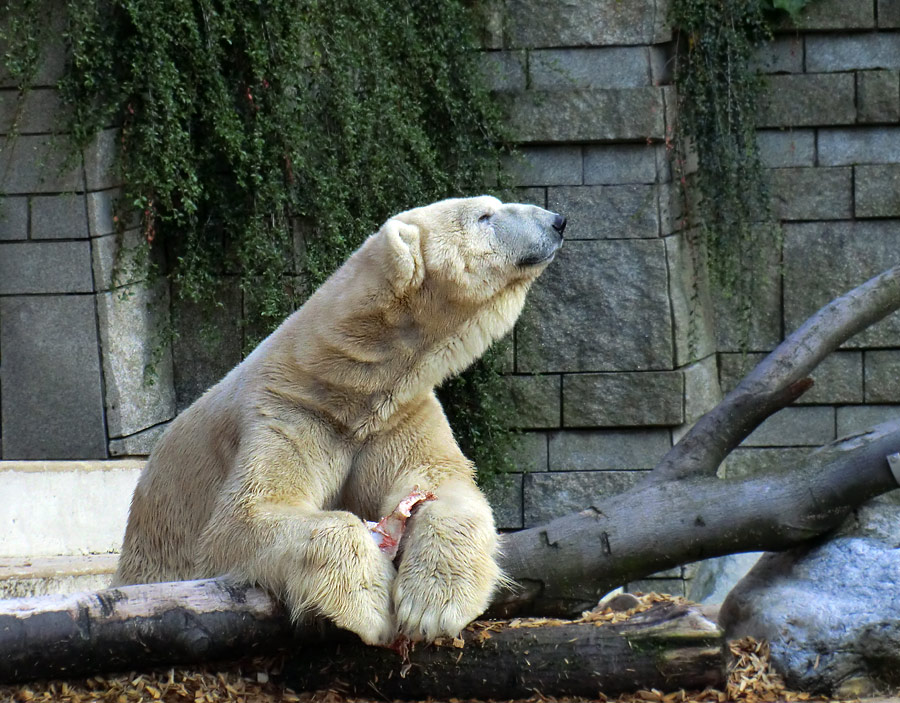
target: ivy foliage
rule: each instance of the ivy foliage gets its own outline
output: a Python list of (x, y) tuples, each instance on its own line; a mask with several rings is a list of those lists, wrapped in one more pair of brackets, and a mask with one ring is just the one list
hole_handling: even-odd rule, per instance
[(747, 331), (755, 284), (765, 267), (765, 262), (778, 233), (771, 221), (768, 192), (756, 142), (756, 118), (765, 85), (751, 65), (752, 54), (771, 34), (762, 3), (758, 0), (674, 0), (671, 10), (673, 23), (680, 31), (675, 77), (678, 93), (677, 148), (676, 166), (682, 169), (682, 184), (688, 184), (684, 172), (688, 150), (696, 154), (697, 168), (691, 179), (697, 198), (690, 198), (696, 208), (695, 215), (713, 286), (737, 300), (745, 319), (742, 328)]
[[(145, 247), (161, 247), (167, 252), (167, 274), (179, 298), (215, 307), (225, 276), (240, 281), (251, 346), (278, 324), (391, 214), (442, 198), (484, 192), (485, 173), (496, 172), (503, 143), (501, 115), (478, 70), (474, 10), (461, 0), (250, 0), (69, 0), (65, 5), (69, 65), (59, 87), (73, 115), (68, 130), (77, 149), (111, 125), (120, 126), (120, 170), (125, 192), (120, 204), (122, 214), (140, 210)], [(442, 391), (461, 444), (486, 477), (504, 467), (508, 419), (489, 396), (500, 381), (490, 357)], [(5, 19), (21, 17), (26, 3), (7, 2)], [(29, 61), (32, 47), (18, 53)]]
[[(755, 50), (772, 37), (772, 25), (786, 14), (794, 18), (811, 0), (673, 0), (670, 11), (673, 24), (681, 33), (676, 55), (675, 81), (678, 95), (678, 117), (675, 137), (677, 170), (685, 187), (695, 187), (694, 197), (686, 198), (698, 227), (701, 251), (705, 253), (712, 284), (720, 292), (736, 301), (745, 346), (757, 287), (770, 274), (767, 270), (771, 255), (779, 246), (780, 231), (771, 214), (768, 186), (756, 143), (757, 115), (764, 100), (765, 82), (752, 65)], [(686, 173), (690, 154), (696, 154), (697, 168), (693, 176)]]

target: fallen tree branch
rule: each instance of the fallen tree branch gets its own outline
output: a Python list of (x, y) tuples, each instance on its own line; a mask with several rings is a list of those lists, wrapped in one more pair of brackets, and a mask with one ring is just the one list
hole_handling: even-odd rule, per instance
[(873, 497), (898, 487), (887, 461), (887, 455), (900, 451), (900, 419), (828, 446), (827, 450), (811, 455), (806, 464), (772, 474), (739, 480), (693, 477), (667, 483), (645, 482), (623, 493), (597, 502), (585, 511), (556, 519), (548, 524), (507, 535), (504, 544), (503, 568), (520, 586), (497, 597), (492, 613), (505, 615), (520, 611), (560, 615), (580, 612), (612, 588), (651, 573), (701, 559), (747, 551), (780, 551), (837, 526), (852, 508)]
[(409, 670), (401, 674), (399, 658), (391, 651), (366, 646), (357, 640), (336, 648), (309, 649), (289, 658), (286, 668), (286, 680), (296, 690), (338, 689), (369, 698), (375, 694), (384, 699), (491, 699), (530, 698), (537, 691), (552, 696), (580, 696), (594, 699), (601, 690), (606, 696), (640, 689), (685, 690), (724, 686), (726, 674), (726, 651), (721, 630), (694, 607), (667, 603), (636, 615), (620, 625), (589, 622), (531, 623), (527, 627), (496, 623), (488, 629), (465, 630), (454, 643), (447, 641), (438, 646), (418, 647), (411, 653)]
[(245, 585), (235, 585), (223, 579), (153, 584), (108, 589), (96, 592), (5, 600), (0, 600), (0, 682), (17, 682), (40, 678), (67, 677), (98, 672), (249, 656), (289, 642), (295, 632), (280, 605), (264, 591)]
[(712, 410), (704, 415), (684, 437), (668, 452), (650, 475), (649, 480), (656, 482), (670, 481), (690, 476), (713, 476), (725, 457), (767, 417), (796, 399), (812, 385), (805, 377), (830, 353), (851, 337), (900, 308), (900, 263), (824, 306), (788, 337), (762, 361)]

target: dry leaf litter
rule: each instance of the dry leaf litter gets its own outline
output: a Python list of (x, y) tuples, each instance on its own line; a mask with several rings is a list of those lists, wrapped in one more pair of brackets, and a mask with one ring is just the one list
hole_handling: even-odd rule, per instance
[[(12, 703), (273, 703), (369, 703), (370, 699), (347, 696), (338, 691), (295, 692), (281, 683), (281, 658), (262, 658), (216, 667), (175, 668), (111, 676), (95, 676), (82, 680), (38, 682), (20, 686), (0, 686), (0, 701)], [(677, 691), (644, 690), (610, 699), (601, 693), (593, 700), (608, 703), (762, 703), (833, 700), (787, 690), (781, 678), (771, 669), (768, 644), (747, 638), (729, 643), (733, 660), (725, 690)], [(637, 596), (635, 606), (622, 610), (602, 606), (583, 614), (576, 622), (619, 623), (662, 602), (688, 603), (683, 599), (657, 594)], [(558, 625), (573, 621), (545, 618), (517, 618), (507, 621), (478, 621), (469, 626), (477, 641), (489, 640), (491, 632), (507, 627), (537, 627)], [(589, 699), (563, 698), (536, 695), (522, 703), (580, 703)], [(446, 638), (437, 642), (438, 646), (461, 648), (466, 645), (461, 638)], [(462, 703), (458, 699), (450, 698), (446, 703)]]

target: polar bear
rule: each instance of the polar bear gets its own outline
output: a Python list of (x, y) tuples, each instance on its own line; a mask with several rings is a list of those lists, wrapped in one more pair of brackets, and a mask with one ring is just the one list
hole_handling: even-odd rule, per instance
[[(489, 504), (474, 482), (474, 466), (461, 452), (432, 389), (448, 376), (462, 370), (511, 329), (522, 308), (526, 292), (562, 244), (566, 218), (541, 208), (484, 197), (445, 200), (389, 218), (312, 296), (238, 366), (173, 421), (155, 447), (135, 488), (115, 584), (204, 578), (224, 574), (264, 586), (282, 598), (295, 618), (314, 612), (372, 644), (390, 643), (399, 635), (426, 641), (457, 633), (486, 608), (501, 576), (496, 560), (498, 541)], [(437, 497), (421, 506), (408, 523), (398, 566), (379, 550), (363, 522), (389, 514), (415, 486)]]

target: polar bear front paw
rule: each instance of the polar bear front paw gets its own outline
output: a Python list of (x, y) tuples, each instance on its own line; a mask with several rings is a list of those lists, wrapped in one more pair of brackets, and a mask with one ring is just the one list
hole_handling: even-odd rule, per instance
[(339, 595), (339, 599), (332, 613), (326, 613), (337, 626), (354, 632), (366, 643), (372, 645), (388, 645), (397, 638), (398, 628), (392, 605), (392, 587), (396, 577), (396, 570), (391, 561), (379, 554), (377, 564), (378, 570), (372, 573), (351, 592)]
[(500, 576), (500, 571), (490, 551), (453, 549), (440, 551), (447, 546), (433, 543), (425, 550), (421, 549), (424, 545), (420, 542), (417, 549), (409, 550), (404, 556), (393, 590), (393, 600), (400, 632), (414, 641), (431, 641), (442, 636), (454, 636), (486, 609)]
[(481, 613), (483, 608), (474, 606), (464, 593), (456, 592), (452, 589), (437, 587), (434, 583), (428, 584), (410, 576), (396, 580), (394, 592), (394, 601), (396, 605), (398, 626), (401, 634), (413, 640), (430, 642), (441, 636), (455, 636), (470, 622)]

